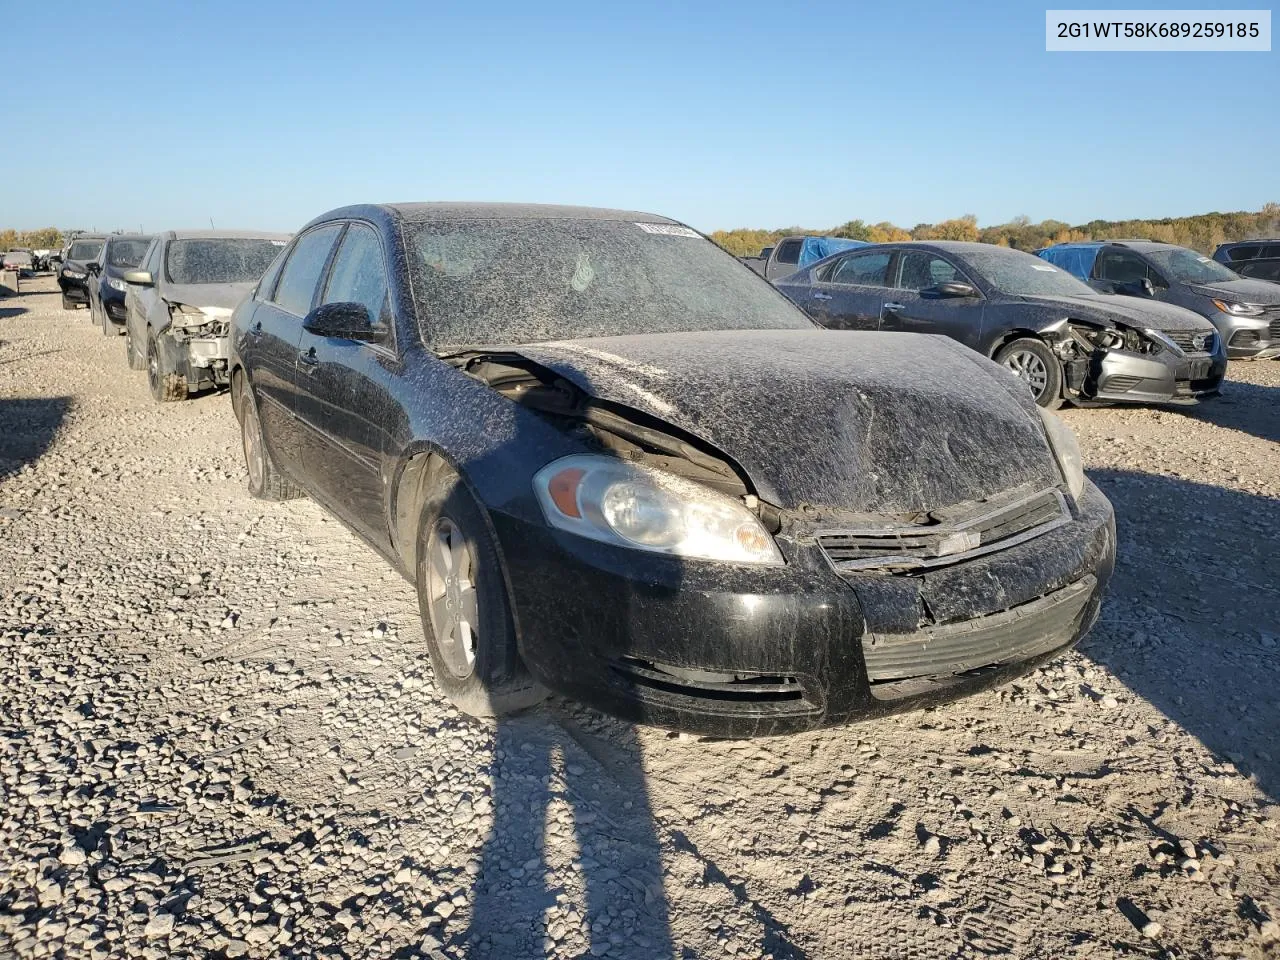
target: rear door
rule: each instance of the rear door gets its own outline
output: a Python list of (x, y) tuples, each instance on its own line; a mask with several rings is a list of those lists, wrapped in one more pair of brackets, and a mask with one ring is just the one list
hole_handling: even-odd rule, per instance
[(379, 232), (367, 223), (350, 223), (331, 265), (318, 305), (326, 303), (360, 303), (386, 334), (381, 342), (372, 343), (321, 336), (302, 330), (298, 354), (298, 408), (305, 470), (316, 486), (317, 498), (371, 541), (386, 549), (391, 549), (385, 506), (383, 455), (388, 445), (388, 429), (403, 419), (396, 415), (391, 385), (400, 370), (389, 297), (387, 266)]
[(796, 272), (799, 268), (799, 259), (803, 240), (794, 238), (782, 241), (774, 249), (773, 254), (767, 262), (765, 269), (765, 278), (771, 281)]
[(935, 253), (923, 250), (903, 250), (893, 271), (895, 279), (891, 298), (884, 304), (881, 330), (946, 335), (976, 349), (980, 346), (984, 303), (981, 297), (943, 297), (937, 290), (937, 285), (946, 282), (960, 282), (974, 286), (971, 279), (954, 263)]
[(832, 329), (853, 330), (874, 330), (879, 327), (882, 304), (888, 292), (887, 275), (893, 252), (887, 248), (852, 253), (827, 264), (817, 273), (805, 308), (819, 323)]
[[(239, 348), (249, 370), (264, 438), (276, 468), (299, 481), (304, 477), (301, 431), (297, 419), (297, 361), (303, 318), (311, 310), (326, 267), (343, 227), (342, 223), (327, 223), (312, 229), (295, 240), (271, 289), (260, 286), (260, 298)], [(314, 479), (308, 478), (304, 485), (310, 493), (314, 488)]]

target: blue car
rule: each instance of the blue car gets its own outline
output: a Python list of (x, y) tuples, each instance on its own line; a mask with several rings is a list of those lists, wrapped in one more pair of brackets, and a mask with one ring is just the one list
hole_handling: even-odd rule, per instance
[(1098, 291), (1153, 299), (1187, 308), (1208, 319), (1220, 333), (1230, 359), (1261, 359), (1280, 356), (1280, 286), (1266, 281), (1243, 277), (1209, 257), (1189, 249), (1170, 244), (1141, 240), (1062, 243), (1036, 251), (1039, 257), (1087, 282)]
[(132, 234), (113, 234), (107, 238), (103, 252), (98, 261), (90, 266), (91, 279), (88, 285), (90, 311), (93, 322), (100, 324), (104, 336), (115, 336), (124, 333), (126, 313), (124, 301), (127, 285), (123, 279), (124, 272), (136, 269), (141, 263), (153, 239), (150, 235)]

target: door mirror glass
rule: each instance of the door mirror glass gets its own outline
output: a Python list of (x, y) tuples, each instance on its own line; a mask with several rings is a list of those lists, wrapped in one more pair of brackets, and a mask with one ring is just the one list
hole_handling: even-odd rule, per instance
[(144, 270), (135, 270), (122, 273), (122, 278), (125, 283), (141, 286), (154, 286), (154, 281), (153, 276), (151, 272)]
[(379, 342), (385, 338), (385, 328), (375, 326), (368, 308), (362, 304), (353, 302), (335, 302), (321, 305), (307, 315), (303, 322), (303, 329), (315, 335), (364, 342)]

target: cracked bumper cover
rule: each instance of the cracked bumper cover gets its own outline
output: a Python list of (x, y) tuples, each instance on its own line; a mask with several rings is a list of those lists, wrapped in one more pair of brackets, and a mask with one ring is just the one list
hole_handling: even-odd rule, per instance
[[(493, 518), (507, 569), (522, 655), (533, 674), (549, 688), (630, 720), (720, 736), (770, 735), (815, 728), (947, 701), (1006, 681), (1063, 652), (1092, 626), (1114, 564), (1115, 530), (1111, 505), (1092, 484), (1088, 484), (1071, 522), (1025, 543), (959, 564), (912, 575), (838, 574), (814, 542), (780, 540), (787, 566), (759, 568), (690, 562), (595, 543), (495, 512)], [(876, 656), (890, 649), (943, 674), (915, 675)]]

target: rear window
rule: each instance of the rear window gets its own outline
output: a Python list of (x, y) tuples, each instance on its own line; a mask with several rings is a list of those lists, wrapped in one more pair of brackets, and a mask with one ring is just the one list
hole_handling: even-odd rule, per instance
[(1051, 247), (1037, 252), (1039, 257), (1069, 273), (1080, 280), (1087, 280), (1090, 276), (1096, 258), (1100, 247), (1077, 247), (1059, 248)]
[(284, 245), (284, 241), (252, 238), (196, 238), (171, 241), (167, 247), (165, 266), (168, 279), (175, 284), (215, 284), (255, 282), (271, 263)]
[(110, 241), (107, 246), (106, 259), (108, 266), (127, 269), (138, 267), (150, 245), (150, 238), (132, 238)]

